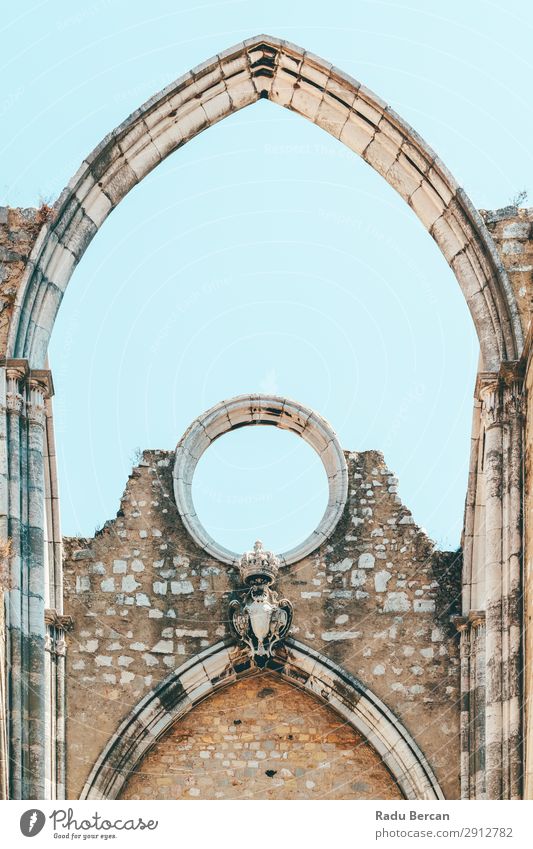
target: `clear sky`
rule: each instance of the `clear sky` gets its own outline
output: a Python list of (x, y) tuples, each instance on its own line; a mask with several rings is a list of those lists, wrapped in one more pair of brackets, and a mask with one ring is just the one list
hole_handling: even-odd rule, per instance
[[(400, 480), (399, 494), (431, 536), (445, 548), (459, 544), (466, 484), (472, 400), (478, 345), (467, 307), (454, 277), (429, 235), (385, 181), (330, 136), (296, 115), (263, 100), (206, 131), (152, 172), (108, 219), (75, 272), (56, 323), (50, 353), (56, 391), (55, 410), (64, 533), (90, 534), (115, 512), (138, 448), (172, 449), (194, 417), (223, 398), (247, 392), (276, 392), (311, 406), (327, 418), (348, 450), (379, 449)], [(433, 146), (478, 208), (503, 207), (522, 190), (531, 191), (531, 79), (532, 6), (527, 1), (370, 2), (180, 2), (109, 0), (81, 3), (51, 1), (12, 3), (0, 22), (1, 203), (22, 207), (54, 200), (90, 150), (144, 100), (189, 69), (240, 40), (264, 32), (301, 44), (361, 80), (395, 108)], [(221, 543), (243, 550), (258, 536), (277, 551), (297, 543), (314, 527), (324, 506), (325, 482), (317, 457), (300, 439), (278, 430), (245, 428), (218, 441), (201, 460), (193, 491), (203, 523)]]

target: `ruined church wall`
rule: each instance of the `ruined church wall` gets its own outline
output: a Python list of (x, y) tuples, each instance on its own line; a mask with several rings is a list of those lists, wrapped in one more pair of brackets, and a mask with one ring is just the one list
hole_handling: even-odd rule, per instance
[(22, 208), (0, 207), (0, 357), (5, 355), (7, 341), (16, 295), (30, 255), (42, 226), (52, 216), (52, 210), (44, 203), (40, 208)]
[(518, 208), (514, 205), (491, 211), (479, 210), (495, 243), (500, 260), (507, 273), (513, 291), (520, 317), (524, 335), (526, 336), (531, 320), (531, 315), (533, 284), (533, 208)]
[[(460, 595), (459, 558), (434, 552), (431, 543), (398, 498), (398, 484), (379, 452), (348, 453), (349, 496), (345, 511), (330, 540), (308, 558), (282, 570), (277, 587), (294, 604), (293, 636), (343, 666), (376, 693), (399, 717), (427, 757), (447, 797), (459, 796), (459, 665), (457, 637), (449, 616), (458, 610)], [(230, 638), (226, 610), (231, 593), (240, 587), (237, 571), (206, 556), (194, 543), (182, 526), (173, 497), (172, 480), (173, 451), (146, 451), (129, 479), (117, 517), (91, 540), (65, 539), (65, 612), (75, 620), (67, 657), (68, 798), (77, 798), (98, 755), (123, 719), (141, 699), (181, 663), (221, 639)]]
[(533, 711), (532, 707), (533, 689), (533, 375), (532, 334), (530, 329), (527, 345), (525, 384), (525, 424), (524, 447), (524, 507), (523, 511), (524, 531), (524, 560), (523, 564), (524, 586), (524, 653), (523, 657), (524, 679), (524, 694), (523, 698), (524, 710), (525, 746), (525, 783), (524, 798), (533, 799)]
[(493, 211), (481, 213), (495, 242), (502, 262), (507, 271), (520, 312), (526, 338), (523, 360), (525, 397), (522, 412), (525, 422), (523, 456), (523, 538), (524, 552), (523, 561), (524, 589), (523, 606), (525, 639), (523, 660), (524, 676), (524, 692), (523, 696), (525, 743), (525, 781), (524, 798), (533, 798), (533, 718), (531, 708), (533, 689), (533, 529), (533, 458), (532, 454), (533, 436), (533, 385), (532, 332), (531, 326), (533, 281), (533, 209), (517, 209), (514, 205)]

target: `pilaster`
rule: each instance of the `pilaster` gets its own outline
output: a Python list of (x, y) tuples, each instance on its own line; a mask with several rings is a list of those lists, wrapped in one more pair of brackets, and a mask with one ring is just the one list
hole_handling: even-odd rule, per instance
[(485, 609), (486, 619), (485, 754), (486, 792), (488, 799), (520, 798), (522, 766), (521, 733), (521, 675), (522, 517), (523, 371), (521, 363), (504, 363), (498, 375), (479, 375), (477, 392), (481, 405), (481, 420), (484, 443), (483, 464), (485, 495)]
[(53, 391), (51, 376), (48, 370), (31, 371), (26, 360), (13, 359), (2, 362), (6, 389), (5, 395), (6, 443), (8, 459), (7, 516), (6, 529), (11, 548), (10, 590), (7, 594), (6, 617), (8, 641), (7, 651), (9, 664), (14, 673), (10, 675), (7, 699), (8, 706), (10, 750), (9, 754), (10, 772), (9, 781), (11, 798), (39, 799), (45, 796), (45, 706), (46, 698), (44, 605), (45, 601), (44, 507), (43, 451), (44, 445), (45, 401)]

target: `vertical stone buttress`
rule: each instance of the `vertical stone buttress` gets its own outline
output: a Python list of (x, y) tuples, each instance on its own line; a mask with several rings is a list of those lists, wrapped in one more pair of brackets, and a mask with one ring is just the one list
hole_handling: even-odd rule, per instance
[(26, 360), (7, 360), (3, 369), (6, 383), (5, 402), (2, 408), (2, 429), (5, 423), (7, 458), (7, 486), (2, 488), (2, 516), (5, 525), (2, 529), (11, 547), (10, 585), (6, 598), (6, 650), (8, 666), (18, 673), (9, 676), (7, 687), (8, 729), (9, 797), (14, 798), (45, 799), (46, 680), (45, 669), (45, 619), (44, 484), (43, 462), (45, 418), (45, 400), (52, 392), (50, 373), (46, 370), (30, 371)]
[(52, 609), (46, 609), (45, 614), (46, 631), (45, 644), (45, 659), (47, 676), (46, 722), (47, 730), (46, 739), (48, 743), (46, 758), (47, 768), (47, 798), (64, 800), (66, 791), (66, 739), (65, 735), (66, 727), (66, 685), (65, 681), (66, 665), (67, 632), (72, 628), (72, 617), (65, 616)]
[(506, 421), (504, 440), (504, 524), (506, 531), (504, 538), (505, 574), (503, 601), (503, 624), (505, 636), (503, 661), (504, 733), (504, 797), (512, 799), (521, 799), (523, 792), (523, 718), (522, 714), (523, 664), (523, 540), (523, 457), (524, 411), (521, 376), (515, 376), (512, 372), (508, 377), (504, 393), (504, 406)]
[(24, 386), (28, 371), (26, 361), (10, 361), (5, 370), (6, 380), (6, 416), (8, 467), (8, 496), (5, 508), (7, 519), (7, 533), (11, 549), (10, 587), (7, 596), (6, 614), (7, 656), (8, 668), (19, 673), (9, 675), (7, 691), (9, 755), (9, 798), (23, 798), (22, 772), (23, 768), (23, 705), (22, 680), (24, 668), (22, 606), (22, 585), (23, 531), (21, 483), (21, 443), (22, 423), (25, 413)]
[(61, 800), (65, 798), (66, 788), (66, 694), (65, 675), (67, 640), (67, 633), (72, 628), (72, 618), (63, 615), (62, 545), (53, 422), (51, 397), (45, 400), (45, 442), (44, 465), (45, 491), (45, 546), (48, 576), (47, 587), (47, 599), (48, 607), (45, 611), (46, 635), (46, 654), (47, 690), (46, 715), (47, 739), (47, 773), (46, 777), (47, 797)]
[(485, 574), (486, 660), (485, 725), (486, 743), (486, 795), (488, 799), (521, 798), (522, 771), (521, 722), (521, 611), (522, 507), (522, 383), (517, 367), (502, 367), (499, 377), (487, 376), (482, 379), (480, 392), (484, 441), (485, 515)]
[(6, 370), (0, 367), (0, 538), (4, 543), (2, 570), (2, 584), (0, 588), (0, 739), (0, 799), (7, 799), (9, 795), (8, 767), (9, 763), (7, 678), (8, 670), (6, 629), (7, 625), (6, 614), (6, 595), (10, 582), (10, 566), (8, 532), (8, 462), (6, 408), (7, 404), (6, 395)]
[(46, 689), (44, 645), (45, 639), (45, 624), (44, 619), (45, 597), (44, 502), (44, 450), (45, 398), (48, 393), (48, 372), (30, 372), (26, 385), (27, 432), (26, 436), (27, 514), (23, 567), (24, 607), (27, 605), (25, 626), (26, 660), (29, 674), (25, 682), (29, 687), (25, 700), (25, 719), (27, 723), (27, 738), (26, 742), (24, 787), (26, 798), (41, 798), (46, 796), (44, 781), (45, 771), (45, 759), (43, 755), (43, 741), (45, 737)]
[(466, 619), (462, 618), (456, 623), (460, 633), (461, 677), (460, 683), (461, 689), (460, 732), (460, 764), (461, 786), (461, 799), (470, 799), (470, 767), (469, 758), (471, 733), (470, 732), (471, 701), (470, 684), (470, 663), (471, 659), (470, 634)]
[(472, 654), (471, 675), (472, 727), (472, 751), (470, 757), (470, 768), (471, 772), (470, 787), (471, 798), (482, 799), (486, 797), (485, 776), (485, 721), (486, 677), (485, 673), (486, 655), (485, 647), (486, 643), (486, 629), (484, 612), (473, 612), (469, 618), (471, 633)]
[(6, 652), (4, 602), (4, 594), (5, 588), (3, 584), (0, 588), (0, 800), (6, 800), (8, 797), (8, 755), (7, 732), (7, 713), (6, 708), (7, 704), (6, 691)]

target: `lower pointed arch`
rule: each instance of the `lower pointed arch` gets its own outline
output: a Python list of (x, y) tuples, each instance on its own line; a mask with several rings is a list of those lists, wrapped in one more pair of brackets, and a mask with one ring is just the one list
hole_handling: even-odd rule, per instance
[[(219, 690), (253, 674), (255, 669), (245, 651), (237, 645), (220, 642), (190, 659), (145, 696), (123, 721), (98, 758), (82, 791), (81, 799), (117, 799), (127, 781), (142, 759), (166, 732), (200, 702)], [(426, 758), (405, 727), (383, 702), (358, 680), (323, 655), (292, 639), (281, 647), (269, 667), (286, 681), (312, 695), (330, 707), (366, 740), (379, 756), (406, 799), (431, 800), (443, 799), (444, 795)]]

